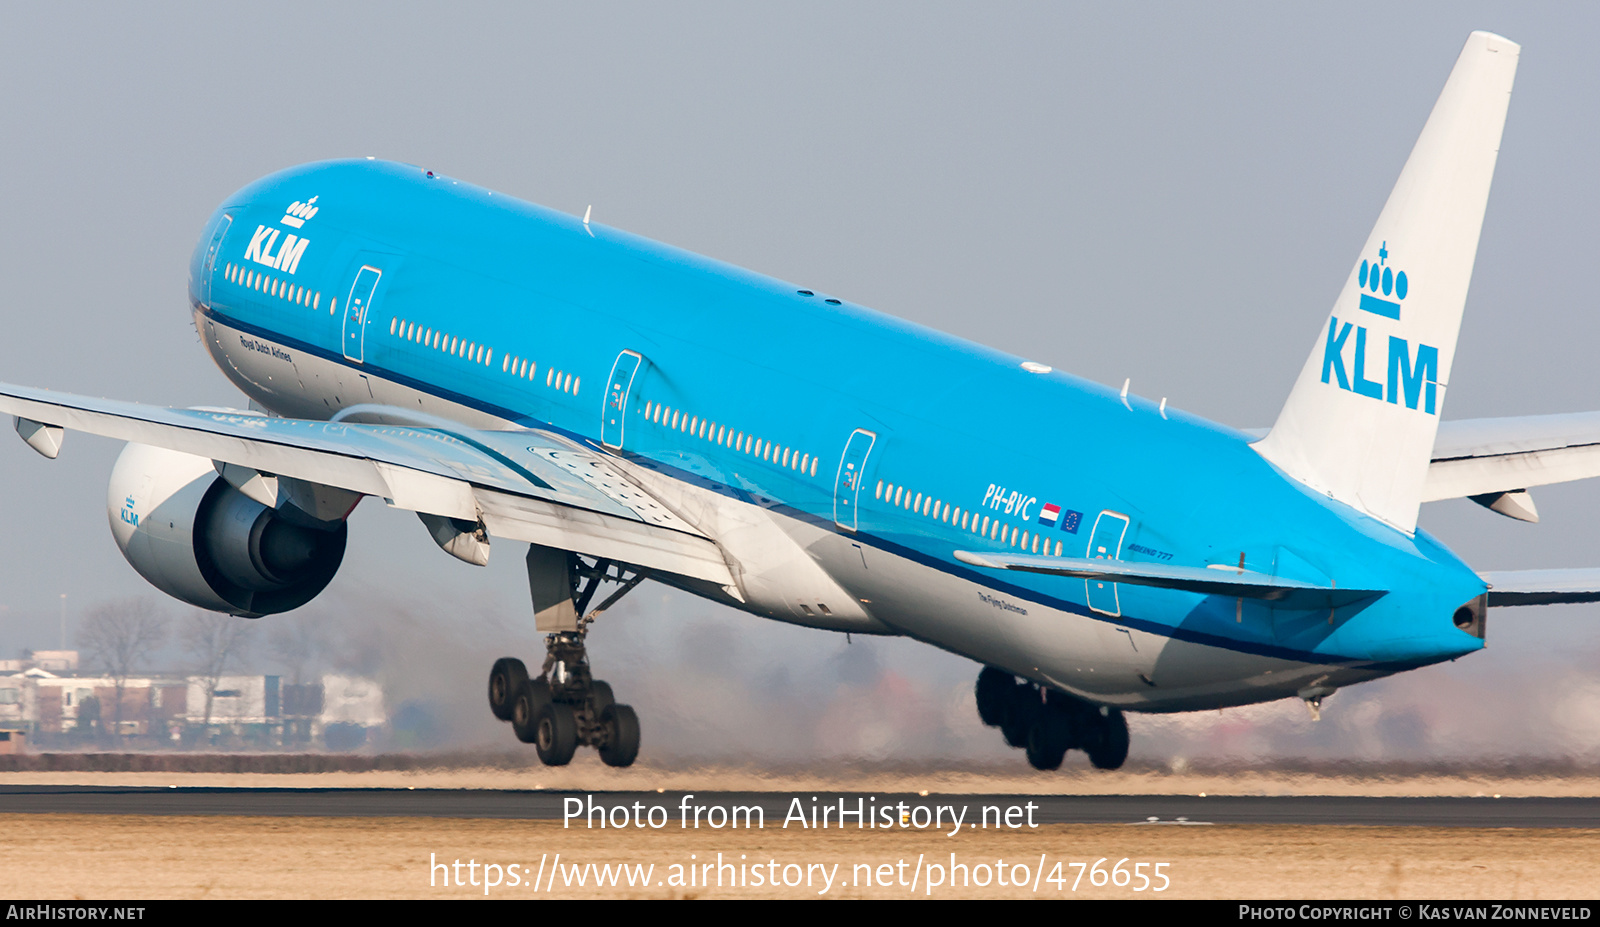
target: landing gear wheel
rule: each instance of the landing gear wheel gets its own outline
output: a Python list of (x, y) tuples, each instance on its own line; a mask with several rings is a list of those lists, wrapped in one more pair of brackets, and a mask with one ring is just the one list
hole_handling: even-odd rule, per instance
[(1086, 751), (1092, 764), (1098, 769), (1109, 770), (1120, 768), (1124, 763), (1129, 751), (1130, 737), (1125, 717), (1120, 710), (1110, 709), (1107, 715), (1098, 717), (1091, 743), (1086, 745)]
[(515, 734), (522, 743), (535, 743), (537, 739), (538, 723), (546, 705), (550, 704), (551, 698), (548, 682), (543, 676), (532, 680), (524, 679), (512, 706), (511, 720)]
[(602, 719), (606, 708), (616, 703), (612, 689), (609, 684), (603, 681), (593, 681), (590, 686), (589, 703), (589, 710), (593, 718)]
[(548, 766), (563, 766), (569, 763), (573, 757), (577, 746), (578, 734), (576, 719), (571, 705), (551, 701), (546, 703), (538, 719), (535, 740), (536, 750), (542, 762)]
[(992, 727), (999, 727), (1004, 719), (1007, 702), (1012, 689), (1016, 688), (1015, 676), (990, 666), (985, 666), (978, 676), (975, 686), (975, 694), (977, 707), (980, 718), (985, 725)]
[(1030, 729), (1042, 709), (1037, 689), (1030, 685), (1013, 685), (1012, 691), (1008, 693), (1004, 716), (1000, 726), (1004, 739), (1010, 747), (1021, 748), (1026, 746)]
[(610, 767), (629, 767), (637, 757), (640, 741), (640, 728), (636, 713), (629, 705), (611, 704), (606, 707), (600, 716), (600, 727), (604, 731), (605, 741), (599, 748), (600, 758)]
[(1057, 770), (1061, 765), (1068, 747), (1069, 732), (1066, 718), (1059, 713), (1046, 710), (1040, 713), (1029, 730), (1025, 751), (1030, 765), (1039, 770)]
[(515, 700), (522, 687), (529, 679), (524, 662), (515, 658), (503, 657), (495, 662), (490, 675), (488, 685), (488, 697), (491, 710), (496, 718), (503, 721), (512, 720)]

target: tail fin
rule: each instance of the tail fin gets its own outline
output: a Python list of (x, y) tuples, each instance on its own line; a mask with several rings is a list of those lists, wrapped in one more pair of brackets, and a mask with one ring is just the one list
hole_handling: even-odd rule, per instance
[(1469, 38), (1273, 429), (1255, 446), (1259, 453), (1293, 478), (1407, 533), (1413, 533), (1445, 394), (1520, 49), (1519, 45), (1487, 32), (1473, 32)]

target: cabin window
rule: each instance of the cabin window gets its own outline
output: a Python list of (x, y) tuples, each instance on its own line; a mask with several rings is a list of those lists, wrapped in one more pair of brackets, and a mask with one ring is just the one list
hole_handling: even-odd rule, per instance
[(571, 393), (575, 396), (579, 393), (581, 386), (581, 377), (573, 377)]
[(1054, 555), (1058, 557), (1062, 556), (1062, 541), (1056, 540), (1054, 547)]
[(392, 336), (396, 334), (397, 328), (399, 323), (399, 319), (392, 319), (390, 328), (389, 333)]
[(810, 471), (810, 475), (814, 477), (817, 475), (817, 459), (813, 458), (811, 462)]
[(319, 309), (320, 305), (320, 292), (315, 294), (313, 301), (313, 306), (314, 310)]

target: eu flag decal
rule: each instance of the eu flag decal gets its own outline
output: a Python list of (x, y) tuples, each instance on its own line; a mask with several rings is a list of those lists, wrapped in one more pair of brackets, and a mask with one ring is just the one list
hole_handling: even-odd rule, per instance
[(1077, 533), (1082, 519), (1082, 515), (1079, 511), (1067, 510), (1061, 520), (1061, 524), (1062, 530), (1075, 534)]

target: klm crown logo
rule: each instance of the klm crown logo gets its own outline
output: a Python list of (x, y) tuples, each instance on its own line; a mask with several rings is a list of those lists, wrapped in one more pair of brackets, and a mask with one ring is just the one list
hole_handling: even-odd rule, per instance
[[(1395, 327), (1380, 322), (1369, 353), (1369, 327), (1330, 316), (1321, 375), (1321, 382), (1376, 400), (1435, 415), (1438, 409), (1439, 352), (1435, 346), (1419, 343), (1413, 348), (1407, 339), (1390, 333), (1383, 346), (1383, 329)], [(1399, 323), (1402, 305), (1409, 292), (1409, 279), (1404, 271), (1397, 272), (1387, 263), (1390, 255), (1386, 241), (1381, 244), (1376, 262), (1364, 259), (1358, 269), (1359, 309)], [(1378, 374), (1379, 379), (1370, 379), (1369, 372)]]
[(286, 210), (285, 214), (281, 220), (282, 224), (299, 229), (319, 211), (319, 207), (314, 206), (319, 196), (314, 196), (305, 202), (295, 201)]
[[(1358, 271), (1358, 283), (1363, 289), (1360, 301), (1360, 309), (1395, 320), (1400, 320), (1401, 304), (1408, 294), (1409, 282), (1405, 271), (1395, 273), (1392, 267), (1386, 265), (1389, 254), (1386, 241), (1380, 247), (1377, 262), (1371, 263), (1364, 258)], [(1381, 291), (1383, 298), (1376, 296)]]

